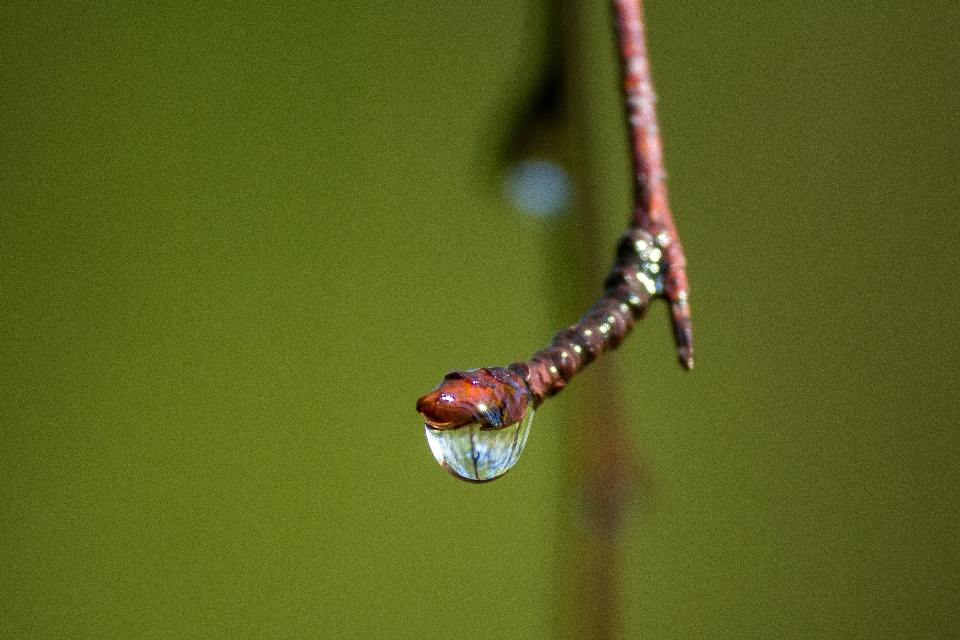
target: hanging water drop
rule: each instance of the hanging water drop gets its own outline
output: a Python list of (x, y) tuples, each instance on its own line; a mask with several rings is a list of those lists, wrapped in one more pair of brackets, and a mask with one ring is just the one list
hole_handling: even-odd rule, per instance
[(426, 436), (433, 455), (441, 465), (454, 476), (469, 482), (486, 482), (500, 477), (515, 465), (527, 441), (534, 411), (530, 393), (523, 379), (515, 372), (505, 368), (486, 368), (448, 374), (435, 390), (418, 401), (417, 409), (425, 418)]
[(473, 482), (486, 482), (502, 476), (516, 464), (523, 450), (527, 440), (534, 413), (532, 406), (520, 422), (497, 429), (486, 427), (476, 422), (456, 429), (448, 430), (432, 429), (429, 424), (425, 425), (426, 435), (431, 451), (441, 466), (453, 475), (463, 480)]
[(559, 164), (553, 162), (540, 160), (524, 160), (512, 166), (505, 177), (502, 187), (505, 195), (510, 203), (518, 210), (529, 215), (544, 219), (561, 214), (571, 203), (573, 187), (568, 172)]

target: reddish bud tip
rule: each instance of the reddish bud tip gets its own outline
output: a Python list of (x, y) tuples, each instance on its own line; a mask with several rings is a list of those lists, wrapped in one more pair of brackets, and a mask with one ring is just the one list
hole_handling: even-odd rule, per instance
[(484, 428), (499, 429), (519, 422), (526, 412), (529, 395), (525, 383), (519, 375), (505, 368), (484, 368), (462, 372), (450, 372), (437, 388), (417, 401), (417, 411), (422, 414), (426, 422), (431, 428), (443, 430), (455, 429), (478, 421)]

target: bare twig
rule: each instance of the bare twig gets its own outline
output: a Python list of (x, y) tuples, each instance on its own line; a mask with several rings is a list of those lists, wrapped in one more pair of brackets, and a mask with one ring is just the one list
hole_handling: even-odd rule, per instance
[(685, 256), (669, 209), (662, 155), (662, 143), (655, 110), (656, 101), (647, 54), (641, 0), (614, 0), (629, 126), (632, 142), (635, 183), (635, 200), (633, 227), (643, 229), (657, 239), (664, 252), (665, 279), (663, 292), (669, 301), (680, 362), (687, 370), (693, 367), (692, 329), (689, 306), (689, 286), (687, 281)]
[(662, 146), (654, 108), (655, 100), (644, 38), (642, 11), (640, 0), (614, 0), (635, 174), (635, 202), (632, 224), (618, 244), (616, 261), (605, 283), (604, 295), (576, 324), (557, 333), (548, 347), (535, 353), (529, 360), (501, 367), (449, 373), (435, 391), (417, 400), (417, 409), (432, 429), (450, 430), (477, 423), (484, 429), (500, 429), (519, 422), (529, 406), (538, 407), (544, 399), (561, 391), (575, 375), (605, 351), (616, 348), (631, 331), (636, 321), (644, 316), (652, 297), (663, 296), (669, 301), (680, 362), (688, 370), (693, 364), (693, 347), (684, 254), (668, 206), (662, 156)]

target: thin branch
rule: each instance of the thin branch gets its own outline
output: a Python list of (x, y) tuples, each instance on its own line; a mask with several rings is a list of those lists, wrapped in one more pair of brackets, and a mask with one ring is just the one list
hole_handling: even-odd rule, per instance
[(647, 53), (641, 0), (614, 0), (628, 121), (632, 144), (635, 181), (635, 199), (633, 227), (643, 229), (656, 238), (665, 253), (666, 278), (663, 291), (669, 301), (680, 362), (687, 370), (693, 367), (693, 346), (685, 256), (669, 208), (666, 185), (666, 173), (663, 167), (662, 143), (655, 108), (656, 101)]
[[(437, 389), (418, 400), (417, 409), (425, 419), (429, 431), (444, 432), (472, 425), (491, 431), (519, 424), (529, 408), (537, 408), (545, 399), (564, 389), (571, 379), (604, 352), (614, 349), (625, 339), (655, 297), (664, 297), (669, 301), (680, 362), (688, 370), (693, 364), (693, 349), (684, 254), (668, 206), (662, 156), (662, 146), (654, 108), (655, 100), (644, 38), (642, 10), (639, 0), (614, 0), (635, 175), (635, 202), (631, 226), (618, 243), (615, 263), (606, 280), (603, 297), (574, 325), (557, 333), (549, 345), (526, 360), (508, 366), (449, 373)], [(498, 474), (478, 480), (494, 479)]]

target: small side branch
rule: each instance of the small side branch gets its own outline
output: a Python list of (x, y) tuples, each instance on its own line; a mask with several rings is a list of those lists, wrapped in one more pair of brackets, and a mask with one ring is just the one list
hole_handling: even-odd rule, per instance
[(628, 122), (631, 137), (635, 196), (633, 227), (645, 230), (656, 239), (664, 252), (665, 279), (663, 292), (669, 303), (680, 362), (687, 369), (692, 368), (694, 357), (689, 301), (689, 286), (686, 274), (686, 260), (669, 208), (666, 185), (666, 173), (663, 166), (662, 143), (655, 108), (656, 100), (647, 52), (641, 0), (614, 0)]

